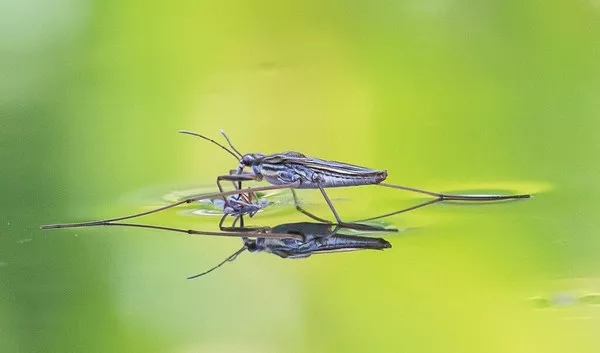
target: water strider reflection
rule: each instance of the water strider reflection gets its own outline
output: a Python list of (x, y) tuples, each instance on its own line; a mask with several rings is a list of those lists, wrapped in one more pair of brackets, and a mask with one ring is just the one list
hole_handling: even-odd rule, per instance
[[(223, 265), (224, 263), (233, 261), (240, 254), (246, 250), (252, 253), (257, 252), (264, 252), (273, 254), (283, 258), (295, 259), (308, 257), (315, 254), (364, 250), (383, 250), (391, 247), (390, 243), (382, 238), (367, 236), (379, 233), (387, 233), (394, 232), (398, 230), (363, 224), (347, 224), (343, 225), (326, 223), (297, 222), (299, 223), (284, 223), (271, 228), (265, 228), (262, 234), (256, 236), (255, 230), (241, 227), (235, 229), (240, 232), (243, 242), (243, 247), (211, 269), (187, 279), (192, 279), (200, 277), (209, 273)], [(346, 234), (351, 230), (355, 234)], [(300, 236), (299, 238), (290, 236)]]

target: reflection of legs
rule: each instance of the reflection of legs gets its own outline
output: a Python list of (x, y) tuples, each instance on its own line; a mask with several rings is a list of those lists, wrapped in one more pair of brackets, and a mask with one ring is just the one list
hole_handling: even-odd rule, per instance
[[(356, 223), (346, 223), (342, 226), (338, 226), (341, 228), (346, 229), (351, 229), (368, 232), (383, 232), (387, 233), (392, 232), (398, 232), (398, 230), (394, 228), (392, 229), (387, 228), (377, 225), (371, 225)], [(359, 220), (361, 221), (357, 221), (355, 222), (360, 222), (365, 220)], [(338, 230), (336, 228), (336, 234)]]
[(324, 238), (336, 235), (341, 228), (342, 228), (339, 224), (335, 224), (335, 225), (331, 231), (331, 232), (327, 234), (323, 237), (320, 238)]
[(108, 222), (106, 223), (99, 223), (91, 225), (93, 226), (116, 226), (140, 228), (162, 230), (184, 233), (192, 235), (205, 235), (210, 236), (233, 237), (241, 238), (250, 237), (273, 238), (286, 238), (303, 239), (302, 235), (290, 233), (278, 233), (268, 232), (266, 233), (254, 231), (236, 232), (222, 231), (202, 231), (190, 229), (185, 229), (170, 227), (151, 225), (143, 224), (121, 223), (114, 223)]
[(235, 217), (231, 227), (224, 226), (224, 222), (228, 215), (224, 214), (219, 223), (219, 230), (226, 232), (241, 232), (239, 233), (248, 232), (255, 232), (262, 233), (270, 231), (271, 227), (246, 227), (240, 223), (240, 227), (236, 227), (237, 221), (241, 219), (241, 214)]
[(291, 189), (295, 206), (297, 210), (312, 219), (322, 223), (332, 223), (327, 220), (321, 218), (315, 215), (304, 209), (300, 206), (299, 201), (297, 197), (297, 195), (294, 189)]

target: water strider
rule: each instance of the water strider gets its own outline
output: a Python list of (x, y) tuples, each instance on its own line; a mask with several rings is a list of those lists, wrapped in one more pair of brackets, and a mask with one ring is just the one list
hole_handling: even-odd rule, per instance
[[(445, 201), (492, 201), (529, 198), (528, 194), (502, 196), (498, 195), (451, 195), (391, 184), (383, 183), (387, 176), (387, 170), (377, 170), (341, 162), (324, 160), (306, 156), (302, 153), (291, 151), (266, 155), (262, 153), (251, 153), (243, 154), (238, 151), (224, 132), (220, 131), (231, 149), (209, 138), (194, 132), (182, 130), (180, 132), (205, 139), (217, 145), (233, 156), (238, 162), (238, 168), (230, 171), (229, 175), (222, 175), (217, 177), (218, 190), (223, 191), (221, 184), (222, 180), (238, 182), (238, 188), (242, 187), (240, 182), (249, 180), (260, 181), (264, 180), (273, 185), (290, 188), (294, 194), (297, 209), (306, 214), (297, 201), (294, 189), (319, 189), (339, 225), (344, 223), (337, 212), (326, 192), (325, 188), (376, 185), (420, 193), (435, 197), (429, 204)], [(308, 216), (319, 221), (325, 221), (313, 215)], [(406, 211), (403, 210), (385, 215), (387, 216)], [(245, 172), (245, 168), (250, 168), (252, 172)]]
[[(291, 189), (297, 209), (312, 218), (320, 222), (329, 222), (304, 210), (299, 204), (294, 189), (319, 189), (332, 212), (338, 224), (344, 224), (324, 188), (375, 185), (409, 191), (428, 195), (434, 198), (419, 205), (382, 215), (361, 220), (371, 220), (393, 215), (444, 201), (495, 201), (530, 198), (529, 194), (509, 195), (451, 195), (391, 184), (382, 183), (387, 177), (387, 170), (377, 170), (340, 162), (323, 160), (306, 156), (297, 152), (286, 152), (267, 155), (260, 153), (250, 153), (243, 155), (235, 148), (223, 131), (220, 131), (227, 141), (231, 149), (211, 139), (199, 134), (187, 131), (179, 132), (200, 137), (213, 143), (225, 150), (235, 158), (238, 163), (237, 169), (231, 170), (229, 175), (222, 175), (217, 177), (217, 184), (220, 192), (192, 197), (148, 211), (126, 216), (88, 222), (65, 224), (43, 225), (42, 229), (79, 227), (126, 220), (158, 212), (184, 204), (212, 198), (221, 197), (226, 201), (230, 195), (241, 197), (245, 193), (249, 195), (254, 192), (282, 189)], [(242, 181), (259, 181), (264, 180), (273, 185), (241, 189)], [(224, 191), (220, 181), (230, 181), (234, 183), (236, 190)], [(250, 202), (246, 202), (246, 207), (257, 208)], [(243, 213), (240, 213), (239, 218), (243, 227)], [(233, 212), (237, 208), (245, 205), (234, 205)], [(247, 172), (244, 168), (251, 168), (252, 172)]]

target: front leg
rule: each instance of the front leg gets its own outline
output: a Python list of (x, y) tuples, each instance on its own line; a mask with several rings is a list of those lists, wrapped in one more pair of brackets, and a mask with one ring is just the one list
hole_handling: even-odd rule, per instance
[[(237, 190), (242, 190), (242, 181), (259, 181), (260, 179), (259, 177), (253, 174), (248, 173), (238, 174), (231, 174), (231, 169), (229, 175), (222, 175), (217, 177), (217, 185), (220, 192), (223, 192), (223, 188), (221, 184), (221, 180), (231, 181)], [(244, 227), (244, 220), (243, 215), (239, 215), (240, 223), (241, 226)], [(228, 201), (226, 197), (222, 197), (226, 205)], [(241, 192), (238, 196), (241, 196)]]
[(226, 181), (239, 182), (239, 187), (236, 189), (241, 189), (241, 182), (244, 181), (260, 181), (260, 178), (253, 174), (237, 174), (233, 175), (222, 175), (217, 177), (217, 184), (220, 192), (224, 192), (221, 183), (222, 180)]
[(356, 223), (349, 223), (343, 222), (334, 207), (333, 204), (325, 191), (323, 186), (320, 184), (318, 184), (318, 187), (336, 219), (337, 223), (337, 225), (342, 227), (356, 229), (365, 229), (367, 230), (371, 228), (370, 226), (363, 225)]

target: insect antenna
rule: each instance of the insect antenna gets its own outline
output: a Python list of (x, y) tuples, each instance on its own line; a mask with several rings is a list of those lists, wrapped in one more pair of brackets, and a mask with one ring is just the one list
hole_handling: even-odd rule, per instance
[(239, 255), (247, 249), (246, 245), (243, 246), (243, 247), (217, 265), (206, 271), (202, 273), (192, 276), (191, 276), (186, 279), (194, 279), (205, 275), (215, 270), (220, 267), (225, 263), (234, 261)]
[(214, 140), (204, 136), (197, 133), (185, 130), (180, 130), (177, 132), (184, 134), (186, 134), (194, 136), (199, 137), (213, 143), (214, 144), (220, 147), (226, 151), (233, 156), (237, 160), (235, 161), (239, 161), (241, 154), (239, 156), (226, 147), (219, 143)]
[(225, 132), (221, 129), (220, 128), (220, 132), (226, 140), (231, 148), (239, 155), (239, 158), (242, 158), (243, 156), (233, 145), (228, 137)]

